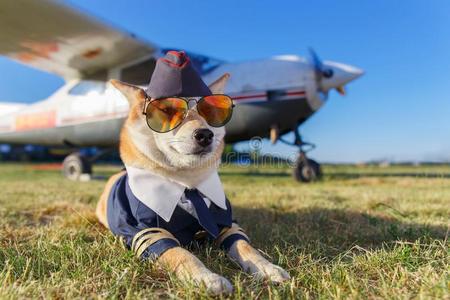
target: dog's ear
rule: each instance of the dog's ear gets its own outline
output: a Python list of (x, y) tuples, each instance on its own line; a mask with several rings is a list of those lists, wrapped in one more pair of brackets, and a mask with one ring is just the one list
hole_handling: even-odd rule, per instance
[(109, 82), (125, 96), (131, 106), (132, 106), (136, 103), (142, 102), (144, 101), (146, 97), (146, 93), (140, 88), (136, 86), (126, 83), (122, 82), (118, 80), (113, 79)]
[(223, 94), (225, 89), (226, 84), (229, 78), (230, 78), (230, 74), (229, 73), (225, 73), (219, 78), (215, 81), (209, 85), (209, 88), (213, 94)]

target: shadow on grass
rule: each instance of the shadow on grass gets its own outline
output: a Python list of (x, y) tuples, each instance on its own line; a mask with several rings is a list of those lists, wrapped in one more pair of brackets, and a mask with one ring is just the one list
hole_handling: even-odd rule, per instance
[(105, 181), (105, 182), (114, 174), (108, 175), (110, 176), (106, 175), (99, 175), (95, 174), (91, 176), (90, 180), (95, 181)]
[(420, 239), (424, 240), (431, 239), (445, 240), (447, 233), (446, 226), (434, 226), (410, 222), (407, 217), (392, 217), (368, 214), (356, 211), (319, 208), (308, 208), (294, 213), (278, 211), (277, 209), (255, 209), (234, 207), (234, 215), (245, 229), (256, 246), (265, 249), (272, 245), (278, 245), (282, 248), (292, 246), (302, 249), (313, 256), (331, 258), (357, 245), (366, 249), (377, 249), (384, 245), (393, 245), (398, 241), (414, 242)]
[(407, 172), (384, 172), (386, 173), (379, 172), (367, 173), (345, 172), (330, 172), (326, 173), (326, 177), (330, 179), (341, 179), (339, 180), (348, 179), (356, 179), (364, 177), (378, 177), (382, 178), (391, 177), (403, 177), (424, 178), (450, 178), (450, 173), (439, 173), (433, 172), (435, 173)]
[[(348, 180), (362, 178), (373, 177), (386, 178), (390, 177), (395, 178), (407, 177), (418, 178), (427, 178), (431, 179), (436, 178), (450, 178), (450, 173), (440, 173), (436, 172), (432, 173), (414, 172), (366, 172), (368, 173), (360, 172), (330, 172), (324, 171), (324, 178), (330, 180)], [(234, 171), (230, 172), (225, 171), (220, 173), (221, 176), (226, 177), (242, 176), (243, 177), (292, 177), (291, 170), (276, 172), (252, 171), (247, 171), (243, 170), (239, 172)]]
[(290, 169), (289, 171), (281, 172), (274, 172), (254, 171), (249, 171), (243, 170), (240, 172), (235, 171), (229, 172), (231, 171), (226, 171), (220, 172), (220, 176), (227, 177), (243, 176), (262, 177), (288, 177), (292, 176)]

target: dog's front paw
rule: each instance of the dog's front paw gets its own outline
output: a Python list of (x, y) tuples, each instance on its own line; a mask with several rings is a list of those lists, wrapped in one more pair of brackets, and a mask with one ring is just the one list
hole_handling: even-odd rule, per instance
[(252, 274), (255, 276), (261, 279), (267, 279), (273, 282), (277, 283), (281, 283), (286, 281), (290, 279), (290, 276), (287, 271), (286, 271), (282, 268), (278, 266), (268, 262), (261, 264), (257, 267), (257, 271)]
[(216, 295), (225, 294), (230, 294), (233, 292), (233, 288), (231, 283), (225, 278), (217, 274), (210, 272), (209, 272), (205, 274), (197, 274), (196, 278), (195, 278), (198, 283), (204, 284), (209, 293)]

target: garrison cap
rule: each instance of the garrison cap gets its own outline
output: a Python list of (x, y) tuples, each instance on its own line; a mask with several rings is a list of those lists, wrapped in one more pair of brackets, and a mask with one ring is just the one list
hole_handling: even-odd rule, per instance
[(165, 56), (158, 59), (156, 65), (146, 92), (149, 97), (154, 98), (170, 97), (171, 96), (186, 97), (207, 96), (212, 94), (210, 90), (201, 78), (200, 74), (196, 70), (191, 63), (189, 58), (184, 51), (168, 51)]

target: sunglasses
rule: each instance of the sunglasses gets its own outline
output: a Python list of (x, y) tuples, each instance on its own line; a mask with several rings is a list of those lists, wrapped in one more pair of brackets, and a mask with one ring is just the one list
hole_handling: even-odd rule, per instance
[(197, 110), (200, 116), (202, 116), (211, 127), (221, 127), (228, 123), (231, 119), (234, 105), (232, 100), (229, 96), (220, 94), (213, 94), (215, 95), (205, 96), (197, 100), (192, 98), (186, 98), (172, 97), (162, 98), (146, 101), (144, 106), (143, 113), (146, 117), (146, 121), (150, 129), (159, 133), (164, 133), (175, 129), (181, 124), (188, 114), (190, 101), (195, 101)]

